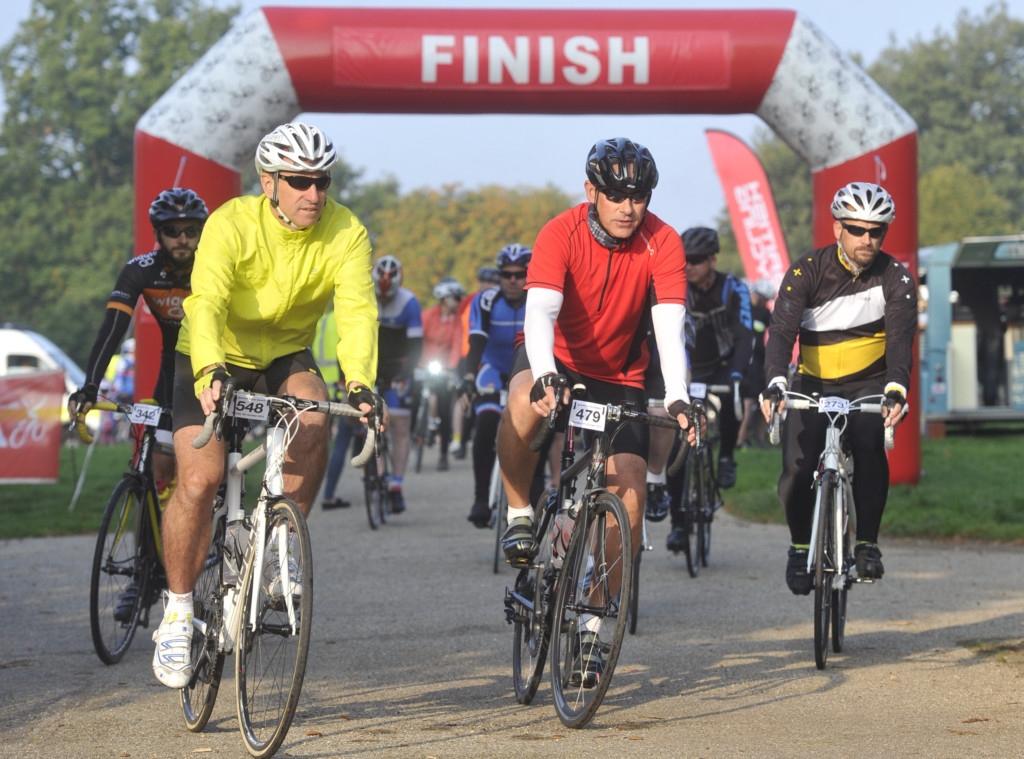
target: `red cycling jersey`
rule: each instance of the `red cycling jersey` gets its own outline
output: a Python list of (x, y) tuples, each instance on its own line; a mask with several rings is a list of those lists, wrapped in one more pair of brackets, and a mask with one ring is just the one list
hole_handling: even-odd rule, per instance
[(422, 311), (423, 333), (423, 347), (420, 359), (420, 365), (425, 366), (432, 360), (439, 360), (445, 368), (455, 368), (462, 354), (462, 326), (459, 312), (448, 315), (444, 314), (439, 303)]
[(636, 233), (618, 249), (610, 250), (597, 242), (588, 226), (589, 203), (583, 203), (558, 215), (544, 226), (537, 237), (528, 271), (527, 289), (534, 287), (556, 290), (563, 294), (563, 303), (555, 326), (554, 355), (569, 368), (585, 377), (642, 388), (650, 354), (645, 339), (648, 328), (648, 306), (660, 303), (684, 304), (686, 289), (684, 253), (678, 232), (649, 211)]

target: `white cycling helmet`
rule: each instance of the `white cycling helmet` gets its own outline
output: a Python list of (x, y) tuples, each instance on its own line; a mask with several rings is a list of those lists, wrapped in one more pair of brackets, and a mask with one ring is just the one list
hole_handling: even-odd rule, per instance
[[(383, 298), (388, 298), (401, 287), (403, 270), (400, 261), (392, 255), (385, 255), (376, 262), (372, 270), (372, 277), (377, 295)], [(389, 275), (384, 283), (384, 275)]]
[(445, 278), (438, 282), (433, 289), (433, 295), (437, 300), (441, 300), (447, 297), (461, 298), (465, 293), (459, 282), (451, 278)]
[(255, 164), (258, 171), (273, 173), (284, 171), (307, 172), (326, 171), (337, 161), (337, 154), (330, 139), (317, 127), (303, 122), (290, 122), (279, 126), (262, 138), (256, 149)]
[(831, 207), (833, 218), (837, 220), (854, 220), (888, 224), (895, 218), (895, 204), (890, 194), (880, 185), (864, 182), (852, 182), (842, 187), (836, 192)]

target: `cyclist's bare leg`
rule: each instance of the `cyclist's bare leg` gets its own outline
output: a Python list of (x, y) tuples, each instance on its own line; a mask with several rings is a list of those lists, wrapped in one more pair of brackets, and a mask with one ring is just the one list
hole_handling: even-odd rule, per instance
[[(608, 490), (619, 497), (623, 502), (629, 517), (634, 558), (642, 543), (642, 530), (646, 491), (646, 464), (641, 456), (629, 453), (620, 453), (608, 457), (606, 468)], [(613, 568), (609, 578), (609, 590), (614, 594), (618, 593), (621, 577), (621, 563), (618, 559), (619, 555), (619, 538), (607, 540), (609, 563)]]
[(191, 592), (203, 566), (209, 545), (213, 501), (222, 478), (225, 453), (224, 443), (213, 438), (203, 449), (195, 450), (191, 444), (203, 428), (199, 425), (191, 425), (178, 430), (174, 435), (176, 458), (180, 465), (178, 482), (162, 518), (162, 530), (165, 566), (169, 590), (174, 593), (183, 594)]
[(530, 488), (536, 467), (539, 454), (531, 450), (529, 444), (543, 420), (533, 409), (530, 402), (530, 390), (533, 384), (533, 378), (530, 371), (524, 370), (514, 375), (509, 382), (508, 400), (499, 425), (497, 437), (497, 451), (504, 485), (511, 508), (520, 508), (529, 505)]
[[(288, 448), (283, 469), (285, 495), (295, 500), (304, 514), (308, 515), (312, 504), (316, 498), (326, 467), (330, 428), (330, 416), (318, 413), (305, 413), (300, 418), (300, 427), (298, 433)], [(313, 400), (327, 400), (327, 387), (319, 377), (309, 372), (303, 372), (289, 375), (279, 389), (278, 393)]]
[(390, 423), (389, 430), (392, 458), (392, 474), (396, 477), (403, 477), (406, 469), (410, 448), (411, 424), (411, 416), (408, 409), (392, 409), (390, 413)]
[[(666, 467), (676, 433), (675, 430), (651, 425), (648, 429), (649, 433), (649, 452), (647, 464), (647, 471), (656, 475), (662, 474)], [(668, 414), (662, 405), (648, 407), (648, 414), (668, 419)]]

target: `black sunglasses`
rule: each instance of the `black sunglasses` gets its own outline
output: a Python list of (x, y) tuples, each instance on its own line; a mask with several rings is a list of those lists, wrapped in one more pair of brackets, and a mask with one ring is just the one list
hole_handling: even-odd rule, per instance
[(634, 203), (646, 205), (649, 201), (650, 197), (650, 193), (640, 194), (635, 194), (622, 193), (606, 190), (602, 190), (602, 194), (612, 203), (621, 203), (630, 198)]
[(180, 227), (172, 226), (162, 226), (161, 233), (167, 237), (172, 239), (177, 238), (183, 234), (189, 239), (196, 239), (200, 234), (201, 230), (200, 226), (192, 224), (187, 226)]
[(326, 191), (331, 184), (332, 178), (328, 175), (313, 177), (298, 175), (291, 175), (279, 174), (280, 179), (284, 181), (292, 188), (301, 191), (308, 190), (311, 186), (315, 186), (318, 191)]
[(867, 228), (855, 225), (851, 225), (840, 222), (843, 229), (856, 238), (862, 237), (864, 234), (868, 234), (871, 239), (879, 239), (887, 232), (887, 225), (883, 225), (875, 228)]
[(503, 279), (525, 279), (527, 275), (526, 271), (501, 271), (499, 276)]

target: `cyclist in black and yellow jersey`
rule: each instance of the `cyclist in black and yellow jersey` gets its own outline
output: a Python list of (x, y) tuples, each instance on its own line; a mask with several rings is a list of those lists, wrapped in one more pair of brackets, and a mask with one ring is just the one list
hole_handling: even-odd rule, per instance
[[(368, 414), (381, 407), (379, 398), (372, 392), (377, 362), (377, 309), (371, 273), (371, 245), (367, 231), (351, 211), (326, 196), (336, 155), (332, 142), (315, 126), (297, 122), (279, 126), (260, 141), (255, 158), (262, 194), (231, 199), (210, 215), (199, 243), (192, 278), (192, 294), (184, 303), (185, 317), (178, 340), (174, 384), (174, 445), (179, 467), (178, 483), (164, 517), (165, 560), (169, 589), (163, 621), (155, 633), (154, 674), (167, 687), (183, 688), (191, 676), (192, 590), (206, 555), (210, 537), (209, 509), (223, 475), (225, 444), (216, 439), (197, 451), (192, 446), (206, 415), (214, 411), (224, 381), (231, 376), (243, 388), (326, 401), (328, 392), (309, 349), (317, 323), (332, 296), (339, 340), (337, 351), (350, 402)], [(304, 415), (284, 464), (284, 491), (307, 513), (317, 493), (326, 463), (328, 420), (325, 415)], [(263, 569), (270, 595), (281, 592), (280, 568), (269, 563)]]
[[(897, 424), (906, 410), (916, 323), (916, 283), (907, 268), (880, 249), (896, 212), (892, 197), (880, 185), (856, 181), (838, 189), (831, 206), (835, 242), (798, 258), (783, 277), (773, 313), (765, 366), (768, 387), (762, 394), (762, 412), (768, 421), (773, 408), (784, 408), (783, 392), (787, 387), (787, 370), (796, 336), (800, 338), (800, 356), (793, 389), (806, 394), (818, 393), (852, 399), (876, 393), (885, 395), (884, 415), (854, 414), (848, 418), (846, 439), (851, 448), (855, 473), (853, 488), (857, 519), (856, 569), (861, 577), (878, 580), (884, 573), (877, 537), (888, 491), (889, 474), (882, 429)], [(779, 495), (785, 508), (792, 539), (786, 573), (787, 585), (794, 594), (807, 595), (813, 587), (813, 575), (806, 571), (813, 510), (811, 483), (824, 442), (827, 418), (813, 410), (788, 413), (783, 434), (783, 470), (779, 483)]]

